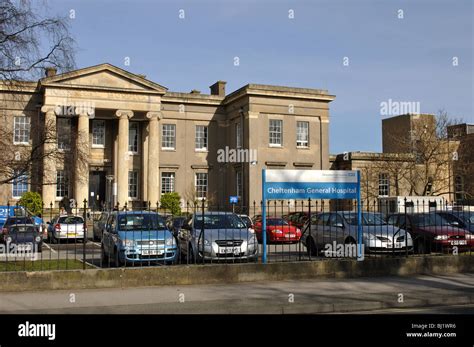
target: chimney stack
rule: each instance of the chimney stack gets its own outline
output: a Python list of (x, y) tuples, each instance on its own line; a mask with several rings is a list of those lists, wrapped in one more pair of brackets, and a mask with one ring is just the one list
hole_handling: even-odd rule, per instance
[(193, 90), (192, 89), (190, 93), (193, 94), (200, 94), (201, 92), (201, 91), (194, 89)]
[(51, 77), (56, 75), (57, 71), (58, 70), (54, 67), (46, 67), (45, 69), (45, 73), (46, 77)]
[(210, 86), (211, 95), (216, 95), (221, 97), (225, 97), (225, 88), (226, 82), (224, 81), (217, 81), (217, 82)]

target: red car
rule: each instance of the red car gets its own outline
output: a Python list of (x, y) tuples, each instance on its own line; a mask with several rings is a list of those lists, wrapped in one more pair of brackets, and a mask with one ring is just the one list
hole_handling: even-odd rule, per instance
[[(266, 219), (266, 225), (267, 243), (295, 243), (299, 241), (301, 237), (301, 230), (295, 226), (291, 226), (288, 222), (281, 218), (275, 217), (270, 217)], [(262, 222), (261, 218), (254, 221), (255, 229), (256, 236), (259, 243), (263, 242), (262, 241)]]

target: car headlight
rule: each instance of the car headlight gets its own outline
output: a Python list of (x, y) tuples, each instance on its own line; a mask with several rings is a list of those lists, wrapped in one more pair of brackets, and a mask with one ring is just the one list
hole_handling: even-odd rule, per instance
[(474, 234), (470, 233), (466, 233), (465, 236), (466, 239), (474, 239)]
[(168, 237), (170, 238), (166, 238), (165, 244), (168, 246), (172, 246), (175, 245), (175, 242), (173, 237)]
[(283, 231), (278, 229), (274, 229), (273, 232), (273, 233), (278, 234), (283, 234)]
[(36, 242), (40, 242), (41, 241), (41, 237), (40, 236), (36, 236), (35, 240)]
[(446, 240), (448, 239), (448, 235), (437, 235), (433, 238), (436, 240)]
[(126, 240), (122, 240), (122, 245), (125, 247), (134, 247), (135, 245), (135, 244), (134, 240), (128, 239), (124, 239)]
[[(204, 239), (204, 244), (205, 246), (209, 246), (211, 244), (209, 240), (208, 239)], [(199, 245), (202, 245), (203, 241), (201, 238), (199, 241)]]
[(12, 238), (11, 237), (7, 237), (6, 240), (7, 243), (11, 243), (12, 242)]
[(367, 234), (367, 239), (370, 240), (377, 240), (377, 239), (376, 235), (372, 234)]

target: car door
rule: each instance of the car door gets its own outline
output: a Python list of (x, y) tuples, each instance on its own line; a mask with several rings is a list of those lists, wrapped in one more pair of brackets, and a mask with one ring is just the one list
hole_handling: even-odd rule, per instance
[(344, 222), (342, 217), (337, 213), (331, 213), (329, 218), (328, 225), (326, 236), (325, 243), (327, 244), (331, 244), (335, 241), (338, 244), (344, 244), (345, 239), (348, 235), (349, 231), (344, 229)]
[(111, 235), (113, 231), (114, 230), (112, 229), (116, 227), (115, 216), (116, 215), (111, 215), (108, 219), (104, 229), (102, 240), (103, 247), (107, 254), (111, 255), (113, 250), (112, 245), (112, 239)]
[[(318, 248), (324, 248), (327, 240), (328, 226), (330, 215), (330, 213), (322, 213), (315, 217), (313, 215), (313, 221), (311, 224), (311, 236), (315, 242)], [(310, 234), (310, 229), (306, 233)]]

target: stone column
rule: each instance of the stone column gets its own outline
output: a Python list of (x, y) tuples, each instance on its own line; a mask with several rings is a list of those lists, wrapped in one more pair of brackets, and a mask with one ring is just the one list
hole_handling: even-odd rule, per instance
[(76, 109), (76, 113), (78, 116), (78, 124), (76, 141), (75, 146), (76, 146), (74, 176), (75, 199), (78, 207), (82, 208), (84, 205), (83, 201), (86, 199), (89, 203), (89, 162), (90, 151), (89, 138), (89, 117), (88, 113), (81, 110)]
[(146, 116), (149, 120), (148, 155), (148, 161), (147, 165), (148, 169), (147, 180), (147, 198), (151, 205), (152, 206), (156, 206), (156, 204), (159, 200), (160, 196), (159, 167), (159, 153), (160, 149), (159, 136), (159, 121), (161, 118), (161, 112), (148, 112)]
[(57, 150), (56, 131), (56, 115), (54, 106), (46, 106), (46, 105), (41, 108), (41, 112), (45, 114), (44, 129), (43, 131), (46, 137), (46, 138), (43, 144), (43, 166), (42, 189), (42, 198), (46, 209), (49, 208), (51, 203), (55, 204), (56, 192), (56, 165), (55, 154)]
[(117, 188), (117, 201), (122, 208), (127, 201), (128, 203), (128, 178), (130, 154), (128, 150), (129, 138), (129, 119), (133, 117), (133, 111), (129, 110), (117, 110), (115, 115), (119, 118), (118, 135), (118, 151), (117, 155), (118, 167), (116, 178)]

